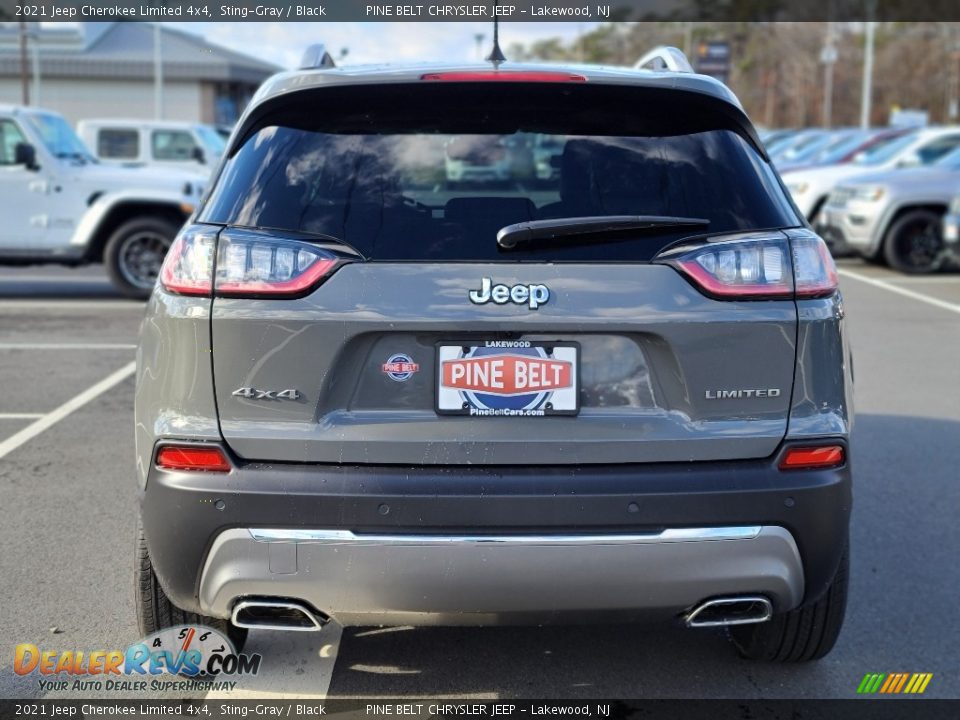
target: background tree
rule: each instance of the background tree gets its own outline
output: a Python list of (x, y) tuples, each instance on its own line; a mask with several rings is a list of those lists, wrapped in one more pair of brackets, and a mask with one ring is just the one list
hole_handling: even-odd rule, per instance
[[(719, 39), (731, 44), (732, 64), (729, 83), (755, 122), (772, 127), (802, 127), (819, 125), (823, 116), (824, 91), (821, 55), (829, 28), (826, 22), (612, 22), (603, 24), (568, 42), (554, 37), (526, 46), (514, 44), (507, 55), (511, 60), (572, 61), (631, 66), (652, 46), (667, 44), (696, 51), (698, 43)], [(960, 23), (880, 23), (876, 34), (872, 125), (887, 125), (892, 108), (917, 108), (929, 112), (931, 124), (957, 121), (950, 114), (960, 99)], [(837, 127), (859, 124), (863, 59), (863, 23), (838, 23), (834, 24), (836, 55), (831, 125)], [(773, 16), (775, 4), (761, 0), (729, 0), (721, 5), (723, 17), (757, 18), (761, 6)], [(703, 16), (708, 16), (712, 0), (695, 0), (704, 3)]]

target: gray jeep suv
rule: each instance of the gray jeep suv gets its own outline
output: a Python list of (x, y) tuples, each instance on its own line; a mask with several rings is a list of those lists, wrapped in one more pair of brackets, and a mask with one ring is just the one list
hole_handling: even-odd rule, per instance
[[(728, 626), (736, 646), (748, 658), (806, 661), (828, 653), (840, 632), (846, 599), (850, 482), (851, 368), (836, 272), (825, 245), (794, 208), (740, 104), (724, 85), (694, 73), (504, 65), (493, 66), (299, 70), (268, 80), (241, 119), (209, 196), (171, 248), (148, 308), (138, 353), (136, 431), (140, 508), (136, 586), (143, 634), (186, 622), (205, 622), (242, 643), (247, 627), (316, 631), (330, 619), (346, 625), (530, 623), (672, 617), (691, 626)], [(509, 171), (449, 180), (449, 160), (476, 166), (492, 158)], [(552, 145), (554, 173), (537, 172), (533, 150)]]

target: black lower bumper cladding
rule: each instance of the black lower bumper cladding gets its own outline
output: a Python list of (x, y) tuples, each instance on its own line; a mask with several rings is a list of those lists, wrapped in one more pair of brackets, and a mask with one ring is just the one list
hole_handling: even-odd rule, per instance
[(212, 542), (224, 529), (258, 527), (343, 529), (355, 532), (430, 533), (613, 533), (652, 531), (668, 527), (698, 527), (744, 525), (784, 526), (794, 536), (805, 569), (805, 603), (818, 599), (832, 579), (847, 536), (852, 499), (849, 464), (831, 469), (780, 471), (777, 466), (779, 455), (763, 460), (668, 464), (524, 467), (419, 466), (353, 466), (239, 462), (230, 474), (176, 472), (153, 468), (140, 502), (144, 529), (157, 577), (172, 600), (186, 610), (199, 611), (198, 592), (201, 570)]

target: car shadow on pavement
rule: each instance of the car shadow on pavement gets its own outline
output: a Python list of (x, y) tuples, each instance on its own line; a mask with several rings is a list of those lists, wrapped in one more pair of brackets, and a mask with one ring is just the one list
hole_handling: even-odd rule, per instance
[(66, 299), (85, 300), (108, 299), (120, 299), (124, 297), (118, 290), (114, 288), (105, 274), (95, 274), (91, 272), (63, 270), (58, 268), (55, 273), (45, 268), (23, 267), (25, 268), (6, 269), (0, 268), (0, 298), (34, 300)]
[(52, 300), (98, 300), (105, 299), (116, 300), (125, 299), (122, 295), (109, 286), (102, 286), (92, 283), (75, 283), (66, 281), (61, 285), (55, 285), (45, 284), (41, 286), (30, 282), (12, 282), (5, 280), (0, 283), (0, 298), (9, 299)]
[(960, 523), (955, 522), (960, 495), (956, 472), (960, 422), (941, 419), (862, 414), (857, 417), (853, 442), (854, 506), (852, 529), (852, 585), (845, 626), (835, 650), (822, 661), (804, 664), (755, 663), (740, 659), (723, 630), (689, 630), (668, 621), (654, 624), (468, 628), (345, 628), (328, 698), (431, 696), (493, 698), (673, 698), (677, 697), (758, 698), (852, 698), (865, 672), (909, 671), (933, 672), (940, 687), (930, 687), (940, 697), (960, 695), (960, 684), (948, 674), (958, 658), (948, 630), (956, 606), (953, 588), (960, 587), (960, 569), (954, 556), (960, 544)]
[[(755, 679), (756, 664), (740, 659), (723, 629), (690, 630), (668, 623), (528, 627), (383, 629), (353, 628), (344, 630), (336, 670), (327, 698), (385, 696), (441, 696), (461, 698), (584, 698), (769, 697), (771, 688)], [(811, 679), (818, 674), (815, 666), (799, 667), (799, 673)]]

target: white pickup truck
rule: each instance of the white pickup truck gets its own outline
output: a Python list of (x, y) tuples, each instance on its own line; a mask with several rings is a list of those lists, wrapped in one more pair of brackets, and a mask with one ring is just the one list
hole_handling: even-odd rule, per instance
[(128, 297), (148, 297), (163, 259), (180, 227), (193, 211), (202, 196), (204, 179), (195, 172), (153, 168), (130, 168), (102, 165), (96, 161), (65, 119), (56, 113), (35, 108), (0, 105), (0, 250), (0, 264), (59, 263), (67, 266), (103, 262), (115, 286)]

